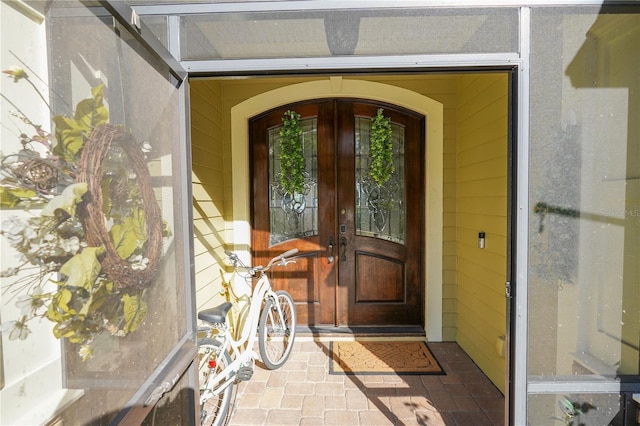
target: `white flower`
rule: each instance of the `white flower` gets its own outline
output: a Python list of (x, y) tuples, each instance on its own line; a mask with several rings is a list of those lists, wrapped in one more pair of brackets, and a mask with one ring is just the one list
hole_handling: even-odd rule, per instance
[(19, 338), (21, 340), (25, 340), (31, 332), (26, 324), (28, 320), (27, 316), (23, 316), (21, 320), (11, 321), (3, 324), (0, 328), (3, 334), (9, 332), (9, 340), (15, 340)]
[(24, 226), (24, 224), (17, 216), (13, 215), (7, 219), (3, 221), (1, 227), (3, 233), (16, 234), (21, 233)]
[(131, 268), (134, 270), (145, 270), (149, 261), (149, 259), (140, 255), (133, 255), (135, 256), (131, 256), (128, 260), (131, 264)]
[(78, 252), (80, 248), (80, 241), (78, 237), (74, 236), (66, 240), (62, 239), (60, 243), (60, 247), (67, 253), (69, 253), (74, 254)]
[(37, 232), (33, 227), (29, 226), (25, 226), (24, 228), (24, 232), (23, 233), (25, 238), (30, 240), (35, 239), (38, 237), (38, 233)]
[(21, 309), (21, 313), (24, 317), (36, 315), (38, 309), (44, 306), (44, 300), (42, 296), (42, 290), (40, 286), (36, 286), (33, 290), (31, 294), (24, 295), (16, 301), (16, 306)]
[(81, 346), (78, 352), (79, 356), (81, 357), (83, 361), (85, 361), (93, 357), (93, 349), (90, 345), (86, 344)]
[(22, 220), (16, 216), (11, 216), (10, 218), (2, 222), (2, 228), (1, 233), (9, 240), (10, 244), (15, 246), (21, 244), (25, 237), (24, 232), (26, 225), (26, 221)]
[(30, 248), (28, 252), (30, 254), (37, 254), (43, 246), (39, 244), (31, 243), (30, 246)]

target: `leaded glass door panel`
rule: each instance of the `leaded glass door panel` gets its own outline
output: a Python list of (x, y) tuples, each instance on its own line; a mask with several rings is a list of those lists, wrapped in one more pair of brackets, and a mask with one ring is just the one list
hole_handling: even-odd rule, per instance
[[(424, 154), (423, 117), (388, 106), (361, 102), (340, 101), (337, 105), (338, 157), (338, 230), (341, 254), (338, 277), (339, 283), (338, 300), (344, 301), (339, 306), (339, 323), (345, 325), (422, 325), (423, 263), (424, 207), (423, 198)], [(371, 143), (372, 121), (381, 107), (384, 116), (390, 119), (393, 171), (386, 182), (378, 185), (372, 177), (371, 164), (374, 150)]]
[[(265, 264), (274, 256), (295, 247), (301, 251), (296, 263), (283, 268), (274, 268), (271, 272), (272, 284), (277, 288), (286, 289), (296, 301), (299, 324), (333, 324), (335, 320), (335, 284), (336, 280), (334, 264), (328, 262), (328, 242), (335, 227), (335, 196), (334, 149), (333, 102), (328, 100), (314, 103), (289, 105), (255, 118), (250, 122), (252, 178), (252, 251), (254, 264)], [(280, 178), (288, 151), (283, 156), (280, 132), (283, 126), (283, 117), (288, 110), (300, 115), (301, 145), (304, 161), (303, 190), (291, 192), (286, 190)]]

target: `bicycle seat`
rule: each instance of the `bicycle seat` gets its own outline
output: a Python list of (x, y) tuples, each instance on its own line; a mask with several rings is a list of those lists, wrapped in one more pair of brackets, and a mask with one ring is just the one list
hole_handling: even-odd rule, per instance
[(204, 321), (211, 323), (225, 323), (225, 319), (227, 314), (232, 306), (232, 302), (225, 302), (218, 306), (198, 312), (198, 318)]

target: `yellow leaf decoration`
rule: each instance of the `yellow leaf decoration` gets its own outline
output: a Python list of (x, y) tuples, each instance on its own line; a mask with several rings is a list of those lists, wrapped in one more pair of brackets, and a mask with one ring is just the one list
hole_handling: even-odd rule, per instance
[[(52, 299), (52, 303), (49, 304), (46, 314), (45, 314), (48, 319), (53, 322), (58, 322), (63, 320), (63, 319), (62, 315), (58, 312), (57, 307), (58, 306), (53, 303), (54, 302)], [(60, 336), (56, 336), (57, 338)]]
[(113, 294), (113, 288), (114, 286), (112, 281), (104, 281), (104, 280), (100, 282), (99, 286), (92, 294), (89, 303), (87, 303), (88, 307), (88, 313), (96, 312), (104, 303), (109, 295)]
[(91, 293), (88, 299), (83, 303), (82, 307), (78, 313), (79, 319), (84, 319), (89, 313), (92, 310), (98, 309), (105, 299), (108, 294), (105, 291), (106, 281), (100, 282), (98, 287), (95, 291)]
[(37, 196), (36, 192), (30, 189), (18, 188), (12, 188), (0, 187), (0, 206), (5, 207), (13, 208), (21, 201), (26, 198), (29, 198)]
[(138, 295), (131, 296), (127, 294), (124, 294), (122, 299), (124, 303), (124, 317), (125, 321), (124, 332), (127, 334), (136, 330), (142, 322), (147, 313), (147, 303)]
[(50, 200), (48, 204), (44, 207), (41, 214), (44, 216), (67, 215), (70, 217), (75, 216), (76, 205), (82, 201), (82, 197), (87, 191), (87, 183), (83, 182), (67, 186), (60, 195), (57, 196)]
[(55, 132), (57, 143), (53, 150), (53, 154), (62, 157), (69, 162), (73, 161), (93, 129), (97, 126), (107, 122), (109, 116), (108, 111), (103, 104), (103, 84), (92, 88), (92, 97), (83, 100), (78, 103), (73, 119), (63, 116), (55, 116), (52, 118), (56, 128)]
[(74, 120), (64, 116), (54, 116), (52, 119), (56, 127), (55, 134), (57, 142), (52, 153), (63, 158), (68, 162), (73, 162), (76, 155), (83, 146), (85, 138), (89, 135), (90, 129), (83, 126)]
[(87, 291), (91, 291), (94, 283), (101, 269), (101, 266), (98, 260), (98, 256), (104, 253), (105, 249), (102, 247), (88, 247), (78, 254), (74, 256), (60, 268), (60, 272), (68, 277), (65, 285), (85, 288)]
[[(75, 311), (69, 307), (69, 303), (71, 302), (73, 295), (69, 289), (63, 288), (58, 291), (52, 299), (47, 311), (46, 315), (48, 319), (54, 322), (61, 322), (75, 314)], [(55, 336), (58, 338), (61, 336)]]
[(103, 201), (102, 210), (107, 218), (109, 218), (112, 205), (111, 187), (113, 179), (111, 176), (106, 176), (102, 178), (101, 185), (102, 197)]
[(133, 229), (138, 240), (140, 247), (147, 240), (146, 231), (145, 213), (144, 209), (140, 208), (135, 208), (132, 213), (132, 217), (131, 217), (133, 224)]
[(128, 259), (134, 253), (137, 248), (141, 248), (147, 240), (144, 210), (140, 208), (134, 208), (131, 216), (127, 217), (123, 223), (113, 225), (109, 232), (117, 252), (122, 259)]
[(84, 326), (83, 321), (78, 319), (71, 319), (64, 322), (57, 323), (53, 328), (53, 333), (56, 338), (64, 337), (68, 340), (73, 343), (78, 343), (82, 342), (85, 338), (82, 333)]
[(107, 110), (103, 104), (103, 93), (104, 85), (100, 85), (92, 88), (92, 98), (88, 98), (81, 101), (77, 105), (74, 117), (75, 121), (87, 129), (92, 129), (107, 122), (109, 115)]

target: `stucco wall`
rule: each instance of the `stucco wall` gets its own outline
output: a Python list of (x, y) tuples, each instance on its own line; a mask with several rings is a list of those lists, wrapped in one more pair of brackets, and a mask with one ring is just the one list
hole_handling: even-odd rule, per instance
[[(505, 320), (506, 310), (504, 292), (506, 277), (507, 183), (507, 146), (508, 78), (506, 74), (494, 74), (476, 75), (470, 74), (461, 76), (458, 81), (457, 142), (457, 270), (458, 277), (457, 300), (457, 341), (495, 384), (504, 391), (505, 360), (496, 351), (496, 339), (505, 333)], [(486, 232), (486, 245), (483, 250), (478, 247), (478, 232)]]

